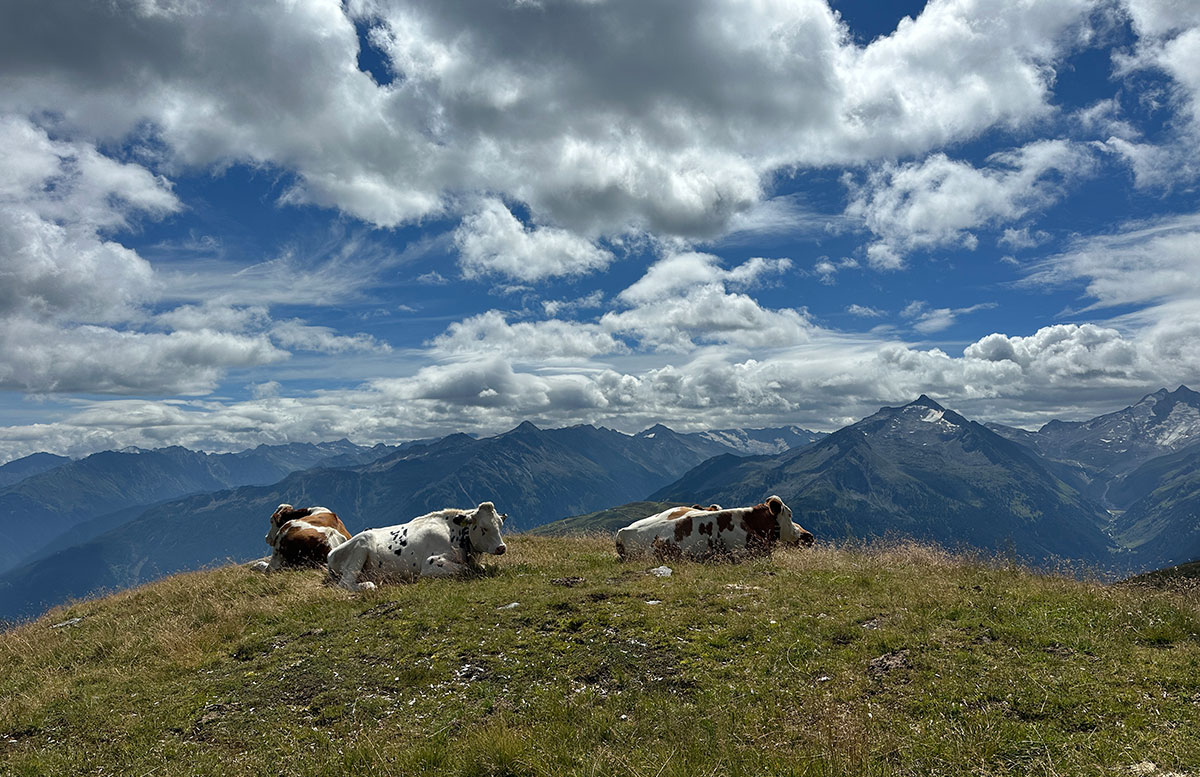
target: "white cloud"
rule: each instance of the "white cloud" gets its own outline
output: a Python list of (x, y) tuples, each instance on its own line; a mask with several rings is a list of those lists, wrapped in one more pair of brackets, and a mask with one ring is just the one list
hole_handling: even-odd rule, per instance
[[(879, 238), (868, 249), (868, 259), (879, 269), (895, 269), (902, 266), (904, 255), (918, 249), (958, 247), (974, 250), (978, 241), (972, 230), (1010, 223), (1059, 199), (1066, 190), (1066, 181), (1085, 176), (1091, 168), (1091, 156), (1085, 147), (1065, 141), (1052, 140), (1035, 142), (1014, 151), (995, 154), (988, 158), (988, 168), (979, 169), (938, 152), (919, 162), (900, 165), (886, 164), (870, 174), (864, 184), (852, 184), (852, 198), (846, 214), (863, 220), (866, 227)], [(1019, 234), (1011, 229), (1005, 236), (1013, 239)]]
[(542, 302), (543, 311), (546, 316), (552, 317), (581, 310), (594, 309), (602, 307), (605, 301), (604, 291), (596, 290), (582, 297), (572, 300), (546, 300)]
[(1189, 300), (1200, 305), (1200, 215), (1189, 215), (1130, 225), (1115, 234), (1079, 239), (1065, 251), (1033, 266), (1027, 284), (1057, 286), (1081, 280), (1086, 281), (1086, 293), (1095, 300), (1093, 307), (1105, 308), (1123, 305), (1155, 303), (1166, 300)]
[(460, 266), (464, 276), (469, 278), (489, 274), (497, 274), (528, 282), (541, 280), (549, 277), (580, 275), (603, 269), (614, 259), (613, 254), (565, 230), (550, 227), (526, 228), (498, 199), (488, 199), (483, 202), (478, 210), (465, 218), (455, 234), (455, 244), (460, 254)]
[(270, 338), (280, 346), (287, 349), (329, 353), (362, 352), (375, 352), (386, 353), (392, 351), (390, 346), (367, 334), (339, 335), (329, 327), (309, 325), (298, 319), (292, 319), (274, 323), (270, 329)]
[(19, 318), (7, 320), (0, 331), (0, 387), (36, 393), (45, 392), (95, 394), (204, 394), (212, 391), (228, 369), (268, 364), (286, 359), (287, 353), (274, 347), (265, 337), (239, 335), (208, 330), (147, 333), (91, 325), (59, 326)]
[(1106, 143), (1107, 147), (1126, 158), (1134, 172), (1139, 187), (1170, 187), (1195, 180), (1200, 174), (1200, 162), (1196, 160), (1195, 149), (1200, 140), (1200, 14), (1193, 3), (1170, 0), (1123, 0), (1123, 4), (1131, 19), (1138, 41), (1132, 52), (1113, 56), (1119, 75), (1125, 76), (1138, 71), (1157, 71), (1170, 78), (1170, 89), (1167, 98), (1174, 109), (1175, 120), (1168, 124), (1168, 135), (1155, 143), (1133, 133), (1116, 130)]
[(815, 263), (813, 271), (817, 274), (822, 283), (829, 285), (834, 283), (838, 267), (826, 257), (820, 259)]
[(846, 308), (846, 312), (855, 316), (867, 318), (875, 318), (885, 316), (885, 312), (872, 307), (860, 305), (856, 303), (850, 305)]
[(794, 310), (770, 310), (762, 307), (748, 295), (725, 292), (720, 286), (711, 284), (694, 288), (685, 294), (639, 305), (628, 310), (606, 313), (599, 322), (606, 330), (636, 337), (642, 345), (661, 350), (686, 353), (705, 343), (727, 344), (758, 348), (791, 346), (808, 340), (813, 326), (803, 314)]
[(434, 354), (454, 356), (500, 354), (516, 362), (526, 363), (557, 359), (581, 359), (628, 350), (624, 344), (596, 325), (552, 319), (538, 322), (519, 322), (510, 324), (501, 312), (493, 310), (451, 324), (445, 332), (431, 342)]
[(710, 284), (728, 285), (737, 288), (748, 288), (760, 283), (766, 276), (783, 274), (791, 268), (791, 260), (786, 258), (771, 259), (753, 258), (731, 270), (724, 270), (720, 265), (720, 258), (710, 254), (694, 252), (679, 252), (669, 254), (651, 266), (644, 276), (619, 294), (618, 300), (632, 304), (644, 304), (673, 295), (694, 287)]
[(954, 309), (948, 308), (930, 308), (926, 301), (913, 301), (900, 312), (901, 317), (913, 321), (912, 328), (917, 331), (926, 334), (937, 332), (948, 328), (956, 323), (958, 316), (970, 314), (979, 310), (990, 309), (996, 307), (995, 303), (982, 303), (967, 307)]
[[(393, 0), (292, 0), (286, 3), (150, 2), (80, 5), (69, 0), (43, 0), (36, 11), (15, 6), (0, 40), (0, 69), (7, 74), (0, 109), (27, 115), (52, 112), (71, 131), (87, 130), (102, 139), (135, 139), (148, 128), (165, 162), (178, 167), (250, 163), (297, 174), (283, 201), (332, 206), (376, 225), (393, 226), (457, 211), (464, 200), (485, 191), (528, 205), (534, 222), (592, 237), (639, 230), (701, 238), (725, 233), (763, 201), (767, 176), (799, 166), (856, 163), (923, 153), (947, 143), (971, 139), (993, 126), (1016, 127), (1048, 114), (1055, 66), (1083, 40), (1091, 3), (1084, 0), (1033, 0), (1018, 5), (971, 0), (942, 0), (867, 47), (856, 47), (825, 1), (737, 3), (721, 1), (498, 4), (485, 0), (454, 4)], [(382, 86), (357, 68), (358, 43), (353, 21), (369, 24), (397, 79)]]
[(450, 281), (435, 270), (420, 274), (415, 280), (418, 284), (429, 285), (446, 285)]

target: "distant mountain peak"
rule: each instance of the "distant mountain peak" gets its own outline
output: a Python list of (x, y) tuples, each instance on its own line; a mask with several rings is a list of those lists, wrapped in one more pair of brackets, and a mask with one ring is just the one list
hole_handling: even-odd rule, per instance
[(673, 430), (661, 423), (656, 423), (655, 425), (637, 434), (636, 437), (647, 438), (652, 438), (661, 433), (675, 434), (674, 430)]
[(945, 408), (925, 394), (921, 394), (918, 398), (904, 407), (923, 407), (938, 411), (945, 411)]
[(526, 420), (510, 431), (504, 434), (526, 433), (539, 432), (542, 430), (531, 422)]

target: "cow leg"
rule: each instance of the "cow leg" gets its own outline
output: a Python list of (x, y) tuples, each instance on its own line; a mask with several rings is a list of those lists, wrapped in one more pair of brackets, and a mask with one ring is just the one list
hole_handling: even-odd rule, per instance
[(360, 543), (348, 542), (339, 547), (329, 556), (328, 570), (329, 578), (342, 587), (352, 591), (372, 590), (376, 588), (375, 583), (367, 581), (358, 584), (357, 579), (369, 557), (370, 551)]
[(468, 567), (456, 561), (448, 554), (431, 555), (426, 559), (421, 571), (422, 576), (439, 577), (455, 576), (468, 571)]
[(278, 571), (284, 567), (284, 560), (281, 554), (275, 551), (272, 555), (263, 572), (270, 573)]

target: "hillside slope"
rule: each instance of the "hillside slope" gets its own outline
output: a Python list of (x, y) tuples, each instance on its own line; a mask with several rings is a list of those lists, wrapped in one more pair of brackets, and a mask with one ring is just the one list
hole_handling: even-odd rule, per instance
[(852, 552), (823, 549), (777, 553), (774, 559), (710, 566), (677, 562), (669, 579), (615, 561), (606, 541), (513, 536), (508, 552), (480, 579), (423, 581), (360, 595), (323, 587), (316, 571), (263, 576), (238, 567), (184, 575), (99, 601), (76, 604), (0, 636), (0, 771), (11, 775), (84, 774), (238, 777), (344, 775), (806, 775), (847, 776), (1125, 774), (1191, 773), (1200, 761), (1200, 718), (1193, 707), (1200, 690), (1200, 630), (1195, 593), (1104, 586), (961, 562), (938, 552), (912, 547)]
[(1115, 538), (1143, 568), (1156, 568), (1200, 559), (1200, 445), (1192, 445), (1176, 453), (1151, 460), (1114, 485), (1114, 489), (1137, 498), (1114, 523)]
[(680, 502), (637, 501), (615, 507), (590, 513), (565, 518), (536, 527), (528, 533), (544, 536), (559, 536), (571, 534), (581, 534), (594, 532), (611, 533), (635, 521), (673, 507), (685, 504)]

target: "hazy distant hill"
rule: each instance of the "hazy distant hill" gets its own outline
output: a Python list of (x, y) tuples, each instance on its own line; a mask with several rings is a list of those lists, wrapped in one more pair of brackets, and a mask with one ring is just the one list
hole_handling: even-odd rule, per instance
[(12, 485), (24, 479), (58, 467), (71, 461), (70, 458), (47, 453), (37, 453), (8, 462), (0, 466), (0, 489)]
[(68, 461), (0, 489), (0, 528), (7, 541), (0, 546), (0, 571), (7, 570), (75, 526), (102, 516), (120, 522), (119, 511), (199, 492), (213, 491), (240, 485), (273, 483), (291, 472), (307, 468), (334, 456), (359, 462), (369, 460), (395, 449), (366, 448), (344, 441), (313, 444), (261, 445), (254, 449), (231, 454), (207, 454), (176, 446), (152, 450), (133, 448), (98, 453), (76, 461)]
[(1031, 450), (1010, 441), (924, 397), (900, 408), (886, 408), (807, 447), (775, 456), (739, 458), (724, 456), (707, 461), (674, 483), (652, 494), (651, 499), (735, 505), (754, 504), (770, 494), (779, 494), (792, 509), (797, 521), (821, 538), (899, 535), (991, 550), (1011, 550), (1028, 559), (1043, 560), (1053, 556), (1100, 561), (1108, 559), (1109, 541), (1101, 529), (1109, 519), (1105, 512), (1051, 472)]
[(504, 434), (480, 440), (461, 434), (400, 450), (363, 466), (313, 469), (293, 474), (272, 485), (204, 493), (151, 507), (133, 520), (81, 544), (0, 576), (0, 617), (36, 612), (45, 605), (102, 588), (121, 587), (229, 558), (246, 559), (267, 554), (263, 540), (269, 515), (278, 503), (321, 504), (338, 512), (352, 531), (405, 521), (422, 513), (450, 505), (465, 506), (492, 499), (509, 517), (509, 531), (528, 529), (556, 519), (638, 499), (670, 482), (715, 452), (730, 450), (727, 446), (660, 427), (651, 435), (630, 435), (586, 425), (544, 431), (527, 422)]
[(586, 514), (565, 518), (536, 527), (530, 531), (531, 535), (556, 536), (594, 532), (613, 532), (637, 520), (685, 503), (679, 502), (638, 501)]

